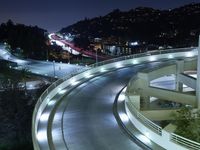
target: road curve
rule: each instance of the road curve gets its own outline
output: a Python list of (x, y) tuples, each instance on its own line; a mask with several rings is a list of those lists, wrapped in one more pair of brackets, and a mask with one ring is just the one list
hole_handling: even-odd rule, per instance
[(117, 94), (128, 82), (133, 75), (143, 68), (149, 67), (154, 67), (159, 63), (155, 62), (151, 64), (146, 64), (124, 68), (107, 73), (101, 76), (98, 76), (92, 79), (87, 82), (80, 85), (67, 95), (63, 97), (62, 101), (56, 110), (52, 126), (52, 139), (54, 144), (54, 148), (57, 149), (81, 150), (132, 150), (130, 149), (138, 150), (143, 149), (129, 138), (118, 125), (113, 114), (113, 105), (115, 98)]
[(84, 68), (84, 66), (80, 66), (71, 64), (54, 62), (48, 61), (43, 61), (28, 59), (21, 59), (16, 57), (6, 50), (5, 45), (1, 45), (0, 43), (0, 59), (1, 59), (16, 63), (18, 66), (18, 68), (16, 67), (13, 68), (17, 69), (21, 69), (25, 68), (29, 70), (31, 72), (35, 74), (41, 75), (44, 76), (61, 78), (67, 75), (68, 74), (72, 73), (78, 69)]
[(65, 39), (63, 39), (58, 36), (54, 33), (55, 34), (50, 34), (49, 38), (55, 41), (60, 41), (58, 42), (62, 43), (62, 45), (70, 47), (71, 49), (75, 51), (76, 54), (82, 53), (84, 55), (88, 57), (90, 57), (94, 59), (96, 59), (97, 56), (98, 60), (105, 60), (110, 59), (112, 58), (106, 55), (100, 54), (97, 55), (95, 51), (90, 50), (86, 50), (82, 48), (75, 46), (75, 44)]
[(100, 67), (97, 67), (74, 76), (69, 79), (59, 80), (50, 87), (42, 94), (37, 103), (33, 115), (33, 128), (32, 128), (34, 148), (43, 150), (54, 149), (84, 150), (97, 149), (114, 149), (118, 150), (123, 149), (143, 149), (130, 139), (118, 125), (113, 114), (113, 103), (116, 95), (128, 82), (130, 78), (143, 68), (147, 68), (156, 67), (158, 64), (186, 57), (194, 57), (197, 53), (196, 49), (186, 48), (182, 49), (176, 49), (168, 51), (156, 51), (151, 53), (150, 55), (144, 54), (129, 56), (99, 64)]

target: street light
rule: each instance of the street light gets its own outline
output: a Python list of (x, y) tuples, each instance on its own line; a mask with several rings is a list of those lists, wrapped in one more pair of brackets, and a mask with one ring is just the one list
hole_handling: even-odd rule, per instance
[(48, 50), (48, 48), (46, 52), (46, 58), (48, 62), (49, 57)]
[(97, 54), (98, 50), (97, 48), (96, 51), (96, 65), (97, 67), (98, 59)]
[(55, 76), (55, 61), (53, 59), (53, 66), (54, 78)]

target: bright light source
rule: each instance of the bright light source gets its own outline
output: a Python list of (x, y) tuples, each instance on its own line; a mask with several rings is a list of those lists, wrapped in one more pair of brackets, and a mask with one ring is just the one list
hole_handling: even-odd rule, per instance
[(61, 90), (57, 93), (61, 94), (64, 94), (67, 90)]
[(195, 55), (191, 52), (187, 52), (186, 57), (193, 57)]
[(155, 56), (150, 56), (152, 57), (149, 57), (150, 62), (151, 61), (155, 61), (156, 60)]
[(125, 95), (122, 93), (121, 93), (118, 98), (118, 102), (119, 101), (121, 102), (125, 100)]
[(125, 92), (127, 88), (128, 87), (125, 87), (122, 92)]
[(50, 98), (48, 96), (47, 99), (48, 103), (50, 100)]
[(60, 41), (56, 40), (56, 43), (57, 45), (63, 47), (61, 46), (65, 46), (65, 44), (64, 44)]
[(48, 35), (49, 39), (53, 39), (50, 37), (55, 33), (52, 33)]
[(131, 42), (130, 44), (133, 46), (137, 46), (138, 44), (137, 40), (136, 42)]
[(174, 58), (173, 57), (171, 54), (167, 57), (170, 59)]
[(191, 76), (195, 78), (197, 78), (197, 74), (189, 74), (189, 76)]
[(26, 61), (18, 59), (16, 59), (15, 62), (19, 64), (22, 64), (26, 62)]
[(137, 60), (133, 60), (133, 64), (137, 64), (139, 62)]
[(187, 85), (183, 84), (183, 88), (189, 87)]
[(71, 80), (71, 85), (73, 86), (78, 84), (79, 82), (74, 79)]
[(125, 122), (125, 123), (129, 121), (129, 119), (126, 113), (119, 113), (119, 115), (122, 121)]
[(47, 121), (49, 117), (49, 113), (45, 113), (41, 115), (40, 120), (41, 121), (43, 122)]
[(138, 135), (138, 140), (139, 138), (142, 142), (146, 143), (151, 144), (151, 143), (150, 139), (145, 136), (141, 134), (142, 135)]
[(80, 82), (77, 81), (70, 84), (73, 85), (73, 86), (78, 84)]
[(58, 88), (58, 92), (62, 91), (61, 90), (61, 88)]
[(93, 76), (94, 75), (92, 75), (89, 73), (85, 73), (85, 78), (89, 78)]
[(40, 141), (46, 141), (47, 139), (47, 134), (45, 130), (44, 131), (40, 131), (38, 132), (36, 138), (37, 136), (38, 141), (42, 142)]
[(102, 67), (100, 71), (102, 72), (104, 72), (107, 71), (103, 68)]
[(121, 63), (117, 63), (116, 66), (116, 68), (118, 68), (122, 67)]
[(75, 81), (76, 83), (75, 79), (71, 79), (70, 82), (72, 85)]
[(149, 137), (150, 136), (148, 132), (145, 132), (144, 134), (148, 139)]
[(51, 100), (48, 104), (49, 106), (53, 106), (56, 102), (55, 100)]

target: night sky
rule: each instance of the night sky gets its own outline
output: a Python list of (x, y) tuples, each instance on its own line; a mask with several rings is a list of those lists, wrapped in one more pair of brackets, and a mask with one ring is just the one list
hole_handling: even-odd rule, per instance
[(118, 8), (121, 10), (129, 10), (136, 7), (141, 6), (146, 6), (155, 8), (160, 9), (166, 9), (178, 7), (193, 2), (200, 3), (200, 0), (53, 0), (55, 1), (49, 0), (0, 0), (0, 23), (5, 22), (10, 19), (17, 23), (22, 23), (28, 25), (37, 25), (49, 31), (57, 31), (64, 27), (72, 24), (86, 17), (89, 18), (97, 16), (102, 16), (110, 12), (114, 9)]

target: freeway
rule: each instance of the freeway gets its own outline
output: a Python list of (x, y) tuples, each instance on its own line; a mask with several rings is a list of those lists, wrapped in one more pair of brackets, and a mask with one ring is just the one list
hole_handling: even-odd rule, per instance
[[(81, 53), (85, 56), (90, 57), (94, 59), (96, 59), (97, 56), (97, 58), (97, 59), (102, 60), (110, 59), (111, 58), (105, 55), (101, 54), (99, 54), (97, 55), (96, 52), (91, 51), (93, 50), (85, 50), (81, 48), (74, 45), (75, 44), (65, 39), (60, 38), (60, 37), (53, 33), (54, 34), (50, 34), (49, 37), (50, 39), (54, 41), (59, 45), (63, 47), (63, 48), (68, 50), (69, 52), (74, 54), (77, 55)], [(65, 47), (69, 47), (69, 49), (67, 48)]]
[[(120, 127), (114, 117), (113, 112), (113, 104), (116, 96), (123, 87), (127, 84), (131, 77), (137, 73), (140, 70), (147, 67), (152, 68), (159, 64), (159, 62), (155, 62), (150, 64), (144, 64), (120, 69), (108, 72), (100, 76), (95, 77), (89, 80), (89, 81), (77, 86), (75, 89), (63, 97), (61, 102), (53, 109), (50, 104), (44, 111), (39, 122), (38, 129), (38, 136), (40, 148), (45, 150), (49, 148), (47, 140), (52, 140), (54, 145), (53, 145), (55, 149), (84, 150), (132, 150), (130, 149), (138, 150), (145, 149), (141, 144), (135, 143), (128, 137)], [(51, 128), (51, 132), (52, 136), (48, 139), (43, 137), (47, 134), (47, 122), (45, 122), (45, 117), (48, 118), (48, 114), (51, 110), (55, 111), (54, 118), (53, 116), (52, 124), (48, 124)], [(56, 97), (52, 98), (56, 100)]]
[(0, 59), (2, 59), (17, 63), (19, 67), (15, 67), (15, 69), (20, 69), (25, 68), (29, 70), (30, 72), (41, 75), (51, 77), (62, 78), (60, 77), (66, 76), (66, 75), (71, 73), (78, 69), (84, 68), (83, 66), (73, 65), (64, 63), (60, 63), (47, 61), (40, 61), (29, 59), (25, 59), (27, 60), (20, 59), (14, 56), (9, 52), (6, 50), (4, 45), (0, 45)]

